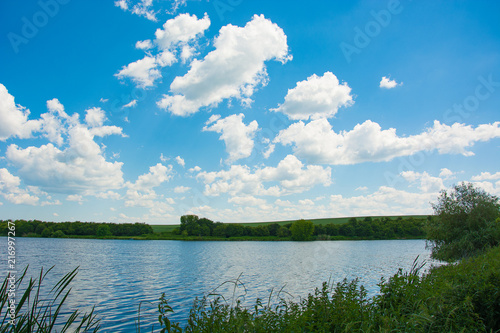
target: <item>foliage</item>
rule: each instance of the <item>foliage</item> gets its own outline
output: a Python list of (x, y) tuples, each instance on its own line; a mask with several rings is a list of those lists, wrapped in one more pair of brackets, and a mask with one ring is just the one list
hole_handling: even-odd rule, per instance
[(97, 229), (97, 233), (95, 234), (99, 237), (102, 237), (111, 236), (112, 234), (109, 226), (104, 224), (101, 224)]
[[(38, 279), (30, 278), (21, 297), (13, 298), (11, 290), (21, 291), (28, 267), (25, 268), (20, 277), (16, 278), (15, 275), (10, 275), (5, 278), (0, 288), (0, 332), (26, 333), (35, 332), (97, 332), (99, 329), (99, 322), (94, 314), (94, 308), (90, 313), (86, 313), (82, 315), (80, 311), (76, 310), (71, 313), (65, 314), (61, 317), (64, 312), (64, 304), (70, 293), (69, 285), (76, 276), (78, 268), (68, 273), (52, 288), (48, 297), (42, 297), (41, 292), (43, 281), (53, 267), (46, 271), (41, 270)], [(15, 299), (15, 303), (9, 303), (11, 299)], [(14, 323), (11, 316), (12, 312), (15, 318)], [(13, 305), (11, 309), (10, 304)]]
[[(214, 293), (195, 300), (185, 328), (181, 329), (179, 324), (167, 321), (171, 328), (166, 332), (496, 332), (500, 330), (500, 248), (496, 247), (483, 255), (465, 260), (458, 264), (433, 268), (424, 276), (421, 272), (422, 264), (415, 262), (412, 269), (408, 272), (399, 271), (387, 281), (382, 280), (379, 285), (381, 294), (369, 299), (365, 288), (359, 284), (359, 280), (344, 280), (333, 287), (327, 283), (296, 303), (281, 298), (282, 290), (278, 293), (276, 302), (271, 303), (271, 294), (266, 302), (259, 298), (253, 307), (243, 307), (238, 300), (230, 302)], [(172, 308), (168, 306), (169, 311), (161, 313), (160, 323), (165, 322), (168, 313), (174, 312)], [(163, 294), (164, 306), (168, 305)]]
[(303, 220), (298, 220), (292, 224), (291, 228), (290, 228), (292, 240), (297, 241), (306, 241), (311, 240), (314, 230), (314, 226), (312, 222)]
[[(47, 222), (36, 220), (15, 220), (16, 230), (16, 237), (28, 236), (57, 237), (80, 236), (96, 236), (100, 237), (115, 236), (140, 236), (146, 234), (152, 234), (153, 230), (151, 226), (144, 223), (104, 223), (82, 222), (78, 221), (74, 222)], [(0, 235), (7, 235), (8, 231), (8, 222), (12, 220), (0, 220)]]
[(433, 206), (436, 217), (430, 220), (427, 227), (427, 237), (429, 241), (433, 257), (441, 260), (454, 261), (466, 257), (473, 256), (487, 248), (500, 244), (500, 224), (497, 219), (500, 215), (500, 204), (498, 198), (489, 194), (470, 183), (462, 183), (455, 186), (450, 192), (442, 191), (438, 201)]

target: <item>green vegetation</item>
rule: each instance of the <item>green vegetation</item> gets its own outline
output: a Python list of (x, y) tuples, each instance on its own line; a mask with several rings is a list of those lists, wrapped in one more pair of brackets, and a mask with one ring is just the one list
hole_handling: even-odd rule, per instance
[[(68, 310), (64, 308), (64, 304), (70, 293), (69, 285), (76, 276), (78, 268), (66, 274), (51, 290), (47, 298), (41, 295), (41, 288), (46, 275), (53, 269), (51, 268), (45, 272), (41, 270), (38, 279), (29, 278), (31, 279), (23, 284), (27, 270), (27, 266), (19, 277), (9, 274), (4, 280), (0, 288), (0, 332), (26, 333), (35, 332), (97, 332), (99, 329), (99, 320), (96, 319), (93, 308), (91, 312), (83, 314), (77, 310), (62, 316), (62, 313)], [(15, 291), (19, 291), (25, 289), (21, 297), (15, 297)]]
[[(123, 223), (119, 224), (115, 223), (70, 222), (63, 222), (59, 223), (34, 220), (27, 221), (23, 220), (15, 220), (16, 230), (16, 236), (39, 237), (48, 237), (59, 238), (63, 237), (80, 238), (129, 238), (132, 236), (141, 236), (154, 233), (151, 226), (143, 223)], [(0, 220), (0, 235), (7, 236), (9, 229), (7, 220)]]
[[(215, 291), (193, 302), (185, 328), (168, 318), (175, 311), (169, 304), (165, 294), (160, 297), (158, 307), (161, 333), (169, 332), (500, 332), (500, 241), (498, 225), (500, 221), (498, 199), (465, 183), (454, 187), (451, 193), (443, 192), (434, 207), (437, 216), (423, 221), (414, 218), (390, 220), (366, 218), (360, 221), (353, 217), (345, 224), (314, 225), (311, 221), (302, 220), (284, 225), (274, 223), (252, 227), (218, 223), (192, 215), (181, 217), (181, 226), (174, 232), (180, 237), (210, 237), (216, 233), (218, 237), (241, 236), (248, 231), (267, 234), (259, 237), (292, 237), (296, 239), (306, 240), (323, 228), (320, 232), (367, 236), (371, 235), (420, 234), (421, 223), (426, 222), (433, 253), (436, 257), (460, 262), (432, 268), (427, 274), (421, 274), (422, 264), (415, 263), (409, 272), (399, 271), (385, 282), (383, 278), (379, 284), (380, 293), (372, 298), (368, 298), (366, 289), (356, 279), (351, 281), (345, 280), (335, 285), (326, 283), (312, 293), (297, 302), (290, 301), (281, 296), (282, 290), (275, 295), (277, 302), (271, 302), (273, 292), (265, 299), (258, 299), (253, 307), (243, 307), (239, 298), (234, 295), (230, 303)], [(35, 282), (31, 279), (27, 289), (14, 311), (18, 319), (16, 328), (9, 324), (10, 312), (4, 312), (0, 332), (52, 332), (61, 308), (69, 293), (62, 295), (76, 274), (76, 270), (67, 275), (53, 288), (52, 299), (45, 303), (39, 300)], [(83, 315), (77, 331), (99, 330), (93, 311), (88, 315)], [(0, 290), (0, 319), (3, 311), (8, 311), (8, 287), (11, 282), (6, 278)], [(77, 310), (70, 315), (66, 328), (76, 321), (80, 314)], [(99, 228), (99, 233), (108, 233), (107, 228)], [(242, 282), (238, 279), (233, 282), (236, 288)], [(18, 289), (25, 273), (16, 283)], [(45, 275), (42, 270), (38, 285)], [(34, 291), (35, 296), (28, 297)]]
[[(166, 332), (440, 332), (497, 332), (500, 328), (500, 248), (497, 247), (478, 257), (465, 260), (457, 265), (451, 265), (434, 268), (427, 275), (418, 274), (422, 266), (415, 263), (411, 272), (399, 271), (387, 281), (382, 281), (379, 285), (381, 294), (368, 299), (366, 290), (356, 280), (350, 281), (345, 280), (334, 286), (325, 283), (313, 293), (298, 302), (287, 301), (278, 294), (278, 303), (272, 306), (268, 300), (258, 299), (254, 306), (246, 308), (239, 302), (232, 304), (219, 297), (212, 298), (208, 296), (195, 300), (186, 326), (182, 329), (180, 324), (168, 321), (169, 327)], [(173, 311), (163, 295), (160, 307), (169, 311), (163, 311), (160, 317), (163, 323), (168, 320), (167, 315)]]
[[(154, 235), (148, 235), (149, 239), (198, 240), (329, 240), (366, 239), (420, 239), (425, 237), (425, 231), (426, 217), (386, 217), (378, 218), (366, 217), (361, 219), (353, 218), (343, 218), (334, 222), (325, 223), (333, 219), (322, 219), (323, 224), (317, 224), (310, 221), (301, 220), (293, 222), (281, 223), (276, 222), (248, 224), (242, 223), (228, 223), (214, 222), (206, 218), (200, 218), (195, 215), (183, 215), (181, 219), (181, 224), (167, 229), (166, 226), (152, 226), (153, 230), (157, 230)], [(307, 226), (307, 233), (301, 226)], [(295, 225), (296, 234), (292, 233)]]
[(462, 183), (454, 187), (450, 192), (442, 191), (437, 203), (433, 205), (436, 217), (429, 222), (427, 229), (428, 238), (431, 244), (433, 257), (441, 260), (452, 261), (476, 255), (486, 249), (500, 244), (500, 206), (499, 199), (470, 184)]
[(313, 234), (314, 229), (314, 225), (311, 221), (299, 220), (295, 222), (294, 222), (290, 228), (292, 240), (297, 241), (307, 241), (311, 239)]

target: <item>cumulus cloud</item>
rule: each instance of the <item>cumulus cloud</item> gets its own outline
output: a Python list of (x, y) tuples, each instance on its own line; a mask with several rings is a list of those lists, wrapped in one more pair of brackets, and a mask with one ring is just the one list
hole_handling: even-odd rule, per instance
[(431, 151), (436, 150), (440, 154), (460, 154), (471, 157), (474, 153), (466, 149), (473, 146), (476, 142), (489, 140), (500, 137), (500, 122), (479, 125), (475, 129), (471, 126), (457, 123), (450, 126), (435, 121), (432, 127), (428, 128), (420, 134), (404, 137), (398, 136), (394, 127), (383, 131), (379, 124), (368, 120), (361, 124), (356, 125), (353, 130), (336, 133), (326, 119), (311, 120), (308, 124), (300, 121), (279, 132), (273, 142), (285, 145), (292, 145), (294, 152), (299, 158), (304, 159), (312, 163), (320, 163), (336, 165), (346, 165), (367, 162), (389, 161), (400, 156), (409, 156), (421, 151)]
[(246, 196), (236, 196), (229, 199), (228, 202), (233, 203), (237, 205), (248, 206), (255, 206), (264, 205), (267, 203), (266, 200), (248, 195)]
[(382, 186), (376, 191), (367, 195), (349, 197), (345, 197), (339, 194), (331, 195), (329, 199), (330, 216), (364, 216), (393, 215), (431, 214), (432, 210), (429, 203), (436, 200), (438, 193), (428, 192), (430, 193), (417, 193), (400, 190), (390, 187)]
[[(277, 167), (268, 167), (258, 168), (253, 171), (247, 166), (241, 165), (232, 165), (229, 170), (224, 170), (216, 172), (202, 172), (198, 173), (197, 178), (205, 183), (204, 195), (217, 196), (223, 193), (227, 193), (234, 197), (262, 195), (277, 196), (304, 192), (319, 184), (326, 186), (331, 185), (331, 168), (314, 165), (303, 166), (305, 165), (293, 155), (288, 155), (283, 160), (278, 163)], [(265, 184), (269, 184), (266, 188)]]
[(302, 120), (324, 118), (329, 118), (334, 116), (340, 107), (347, 107), (353, 104), (353, 97), (351, 94), (351, 89), (345, 82), (341, 84), (335, 75), (330, 72), (326, 72), (320, 77), (315, 74), (307, 78), (307, 80), (298, 82), (295, 88), (289, 89), (284, 102), (271, 111), (282, 112), (291, 119), (296, 120)]
[(149, 172), (139, 176), (137, 180), (133, 183), (129, 182), (126, 183), (127, 190), (126, 195), (125, 206), (130, 207), (142, 207), (149, 208), (151, 213), (160, 214), (173, 210), (167, 200), (155, 192), (154, 188), (158, 187), (163, 183), (169, 181), (173, 176), (173, 169), (172, 165), (166, 166), (158, 162), (156, 165), (149, 168)]
[(455, 173), (452, 171), (446, 168), (442, 168), (440, 171), (439, 177), (445, 179), (450, 179), (454, 177)]
[(428, 192), (434, 193), (439, 191), (445, 189), (444, 182), (443, 184), (443, 179), (439, 177), (435, 177), (431, 176), (426, 172), (421, 173), (413, 171), (405, 171), (401, 173), (401, 176), (411, 184), (418, 184), (419, 188), (425, 193), (430, 193)]
[[(158, 20), (156, 15), (160, 12), (153, 9), (154, 5), (154, 0), (116, 0), (114, 3), (116, 7), (118, 7), (123, 10), (142, 17), (155, 22)], [(165, 10), (166, 13), (171, 14), (175, 14), (181, 6), (185, 5), (187, 0), (171, 0), (171, 7), (169, 10)]]
[(184, 159), (179, 156), (178, 155), (175, 159), (178, 164), (184, 167), (185, 166), (185, 162)]
[(147, 51), (152, 49), (156, 46), (158, 49), (157, 55), (149, 51), (144, 58), (131, 63), (121, 69), (115, 76), (121, 79), (129, 78), (135, 83), (137, 87), (144, 88), (153, 87), (158, 80), (162, 79), (161, 68), (170, 66), (177, 61), (175, 53), (178, 48), (182, 50), (181, 58), (185, 62), (195, 54), (195, 46), (197, 39), (201, 37), (206, 29), (210, 26), (210, 21), (207, 14), (201, 19), (197, 19), (196, 15), (181, 14), (174, 18), (167, 20), (163, 26), (163, 29), (157, 29), (155, 33), (155, 38), (152, 42), (150, 39), (136, 42), (136, 48)]
[(160, 163), (155, 164), (157, 165), (149, 167), (149, 173), (144, 174), (139, 176), (136, 182), (133, 183), (127, 182), (126, 186), (131, 189), (139, 191), (147, 191), (162, 184), (164, 182), (170, 180), (173, 175), (172, 171), (173, 169), (171, 165), (167, 167)]
[(27, 185), (38, 186), (46, 191), (53, 192), (75, 193), (87, 191), (97, 191), (120, 188), (123, 182), (121, 167), (123, 163), (117, 162), (110, 163), (105, 159), (103, 149), (94, 141), (94, 137), (115, 134), (123, 135), (121, 128), (114, 126), (103, 126), (106, 119), (104, 111), (99, 108), (87, 109), (85, 118), (86, 124), (81, 124), (77, 113), (70, 117), (65, 112), (62, 104), (56, 98), (47, 102), (48, 113), (42, 114), (39, 121), (42, 125), (39, 130), (49, 139), (50, 143), (38, 147), (34, 146), (22, 148), (15, 144), (8, 146), (6, 153), (7, 160), (18, 168), (19, 175)]
[(188, 73), (181, 77), (176, 77), (170, 86), (171, 95), (166, 95), (157, 103), (159, 107), (176, 115), (185, 116), (195, 113), (202, 107), (216, 106), (225, 99), (235, 98), (241, 101), (243, 105), (251, 104), (251, 97), (258, 85), (266, 85), (268, 78), (264, 62), (275, 59), (284, 63), (290, 59), (286, 36), (281, 28), (262, 16), (255, 15), (244, 27), (229, 25), (222, 27), (214, 42), (215, 50), (211, 52), (202, 60), (194, 60)]
[(392, 80), (388, 77), (383, 76), (380, 82), (379, 87), (385, 89), (390, 89), (394, 88), (403, 84), (403, 82), (399, 83), (396, 82), (396, 80)]
[(15, 137), (23, 139), (31, 137), (33, 132), (40, 130), (41, 125), (40, 121), (34, 120), (28, 120), (28, 117), (31, 111), (20, 105), (16, 105), (14, 97), (10, 94), (5, 86), (0, 83), (0, 141), (4, 141), (11, 137)]
[(258, 128), (258, 124), (255, 120), (246, 126), (243, 122), (244, 114), (237, 115), (232, 115), (222, 119), (221, 120), (219, 115), (212, 115), (203, 129), (205, 131), (212, 131), (221, 134), (219, 139), (225, 141), (226, 149), (229, 155), (228, 162), (233, 162), (239, 159), (248, 157), (251, 155), (254, 145), (254, 141), (253, 139)]
[(138, 49), (144, 50), (148, 50), (152, 48), (153, 48), (153, 44), (151, 40), (147, 39), (148, 40), (138, 41), (136, 42), (135, 47)]
[(183, 193), (187, 192), (191, 189), (190, 187), (182, 186), (178, 186), (174, 188), (174, 193)]
[(154, 85), (155, 81), (161, 78), (161, 75), (156, 58), (151, 56), (145, 56), (144, 58), (131, 63), (128, 65), (123, 67), (115, 76), (121, 79), (128, 77), (139, 87), (144, 88), (149, 87)]
[(169, 50), (177, 46), (187, 46), (191, 41), (195, 40), (204, 34), (204, 31), (208, 29), (211, 23), (207, 14), (205, 13), (204, 18), (198, 19), (196, 15), (182, 14), (178, 15), (176, 18), (168, 20), (163, 24), (163, 29), (157, 29), (155, 33), (156, 40), (155, 42), (161, 50)]
[(114, 3), (116, 7), (118, 7), (125, 11), (128, 11), (136, 15), (144, 17), (152, 21), (156, 22), (157, 20), (156, 13), (153, 9), (153, 0), (141, 0), (137, 1), (125, 0), (116, 0)]
[(137, 101), (138, 100), (134, 99), (133, 100), (126, 104), (122, 106), (122, 108), (126, 108), (135, 107), (137, 105)]
[(476, 181), (492, 180), (496, 180), (500, 179), (500, 172), (495, 172), (497, 173), (492, 174), (489, 172), (481, 172), (481, 174), (480, 175), (476, 175), (471, 178), (471, 180)]
[(31, 195), (28, 191), (20, 188), (21, 180), (20, 178), (11, 174), (8, 170), (4, 168), (0, 168), (0, 195), (4, 197), (8, 201), (15, 204), (20, 204), (35, 205), (39, 202), (39, 197)]

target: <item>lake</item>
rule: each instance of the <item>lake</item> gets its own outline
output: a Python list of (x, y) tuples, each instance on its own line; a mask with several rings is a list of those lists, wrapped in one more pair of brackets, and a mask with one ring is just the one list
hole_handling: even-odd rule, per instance
[[(429, 266), (434, 262), (429, 259), (430, 251), (425, 248), (425, 240), (334, 241), (296, 242), (259, 242), (163, 241), (64, 239), (36, 238), (17, 238), (16, 251), (17, 271), (21, 270), (28, 265), (30, 274), (35, 277), (41, 269), (56, 265), (45, 281), (51, 288), (63, 275), (79, 266), (79, 272), (72, 285), (72, 291), (68, 303), (72, 307), (79, 307), (87, 312), (94, 304), (101, 321), (102, 332), (135, 332), (135, 322), (138, 317), (138, 308), (141, 301), (141, 322), (143, 331), (151, 331), (151, 323), (158, 329), (157, 316), (158, 299), (164, 291), (175, 312), (170, 318), (174, 320), (185, 321), (194, 299), (210, 292), (224, 282), (239, 278), (245, 287), (240, 285), (235, 294), (245, 295), (244, 305), (253, 305), (257, 297), (267, 300), (272, 289), (276, 291), (283, 288), (296, 302), (326, 281), (339, 282), (346, 278), (351, 279), (358, 277), (361, 284), (367, 288), (370, 295), (376, 295), (381, 277), (390, 278), (399, 268), (409, 270), (417, 256)], [(225, 284), (217, 290), (225, 296), (233, 295), (233, 285)], [(3, 237), (1, 251), (5, 254), (7, 238)], [(0, 267), (4, 273), (7, 269), (6, 260), (2, 260)]]

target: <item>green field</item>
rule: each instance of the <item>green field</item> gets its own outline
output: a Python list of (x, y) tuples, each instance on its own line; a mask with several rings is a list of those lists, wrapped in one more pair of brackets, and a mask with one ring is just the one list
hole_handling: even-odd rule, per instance
[[(348, 222), (351, 217), (340, 217), (338, 218), (330, 218), (312, 219), (308, 220), (311, 221), (315, 224), (319, 224), (323, 225), (332, 223), (335, 224), (343, 224)], [(284, 221), (257, 222), (238, 223), (239, 225), (255, 227), (261, 225), (268, 225), (274, 223), (276, 223), (280, 225), (284, 225), (290, 223), (292, 223), (296, 220), (288, 220)], [(151, 225), (155, 233), (170, 232), (174, 229), (180, 226), (179, 224), (175, 225)], [(428, 215), (405, 215), (401, 216), (373, 216), (370, 218), (374, 219), (387, 217), (391, 219), (395, 219), (401, 217), (404, 219), (412, 217), (417, 219), (420, 218), (426, 218)], [(365, 219), (365, 215), (361, 217), (355, 217), (359, 220)], [(230, 221), (226, 223), (231, 223)]]

